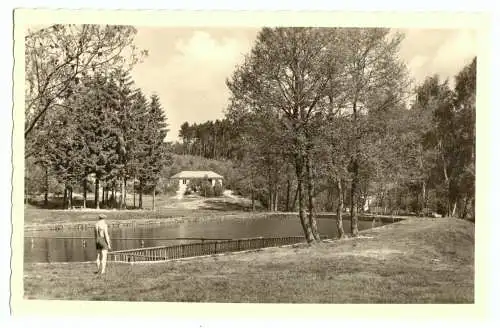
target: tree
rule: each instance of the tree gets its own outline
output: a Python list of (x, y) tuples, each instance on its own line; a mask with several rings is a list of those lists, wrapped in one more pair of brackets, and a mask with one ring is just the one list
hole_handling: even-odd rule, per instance
[(400, 126), (405, 126), (404, 131), (399, 130), (399, 144), (400, 156), (406, 159), (405, 165), (407, 186), (412, 190), (417, 190), (417, 200), (414, 204), (418, 203), (417, 210), (424, 210), (427, 206), (430, 192), (434, 195), (431, 204), (433, 208), (442, 214), (455, 217), (460, 206), (460, 216), (468, 216), (470, 201), (474, 209), (475, 148), (475, 58), (471, 63), (462, 69), (455, 78), (455, 88), (451, 89), (447, 80), (441, 81), (437, 75), (428, 77), (416, 90), (417, 98), (406, 118)]
[[(146, 51), (138, 53), (133, 43), (136, 29), (130, 26), (76, 25), (55, 25), (34, 31), (29, 31), (25, 37), (25, 63), (26, 67), (25, 110), (25, 128), (26, 150), (25, 157), (31, 156), (38, 150), (31, 145), (37, 139), (39, 123), (49, 110), (59, 107), (65, 108), (64, 99), (73, 94), (75, 87), (79, 85), (81, 80), (98, 72), (102, 72), (112, 67), (122, 67), (129, 69), (128, 64), (132, 65), (136, 63), (140, 55), (146, 55)], [(124, 54), (129, 52), (130, 56)]]
[[(98, 75), (84, 80), (81, 95), (78, 99), (79, 103), (78, 110), (74, 120), (77, 126), (77, 132), (82, 144), (82, 154), (85, 154), (82, 159), (82, 167), (84, 165), (85, 177), (90, 174), (95, 175), (95, 207), (100, 208), (99, 195), (99, 188), (102, 187), (103, 195), (109, 188), (113, 184), (114, 180), (121, 170), (123, 165), (120, 161), (120, 150), (119, 107), (119, 98), (118, 88), (112, 76)], [(103, 197), (102, 201), (107, 200)]]
[(331, 207), (336, 209), (336, 222), (338, 237), (342, 239), (345, 235), (343, 227), (343, 219), (342, 214), (344, 210), (345, 203), (344, 194), (344, 186), (349, 178), (347, 167), (349, 163), (349, 139), (345, 137), (350, 134), (351, 130), (350, 121), (342, 112), (339, 107), (335, 108), (331, 102), (332, 107), (325, 114), (323, 122), (326, 128), (324, 129), (319, 141), (320, 148), (317, 156), (318, 162), (323, 164), (320, 167), (321, 174), (320, 175), (327, 183), (330, 188), (336, 191), (337, 199), (337, 204)]
[(118, 132), (118, 147), (117, 151), (119, 155), (119, 160), (122, 165), (119, 173), (120, 185), (121, 189), (119, 203), (119, 208), (127, 208), (126, 200), (127, 180), (132, 177), (130, 174), (131, 169), (130, 164), (132, 160), (133, 148), (135, 145), (135, 127), (137, 122), (134, 121), (133, 104), (134, 89), (133, 88), (133, 82), (128, 72), (121, 70), (115, 70), (115, 78), (117, 81), (117, 88), (118, 106), (119, 110), (117, 114), (119, 124), (117, 132)]
[(346, 73), (343, 82), (346, 94), (342, 97), (346, 102), (351, 115), (353, 130), (351, 134), (350, 148), (351, 156), (349, 168), (352, 177), (350, 197), (351, 205), (351, 231), (355, 237), (358, 233), (358, 208), (360, 192), (360, 171), (362, 164), (362, 153), (361, 148), (363, 140), (371, 128), (367, 123), (367, 113), (375, 115), (402, 103), (405, 99), (408, 85), (407, 72), (406, 68), (399, 57), (399, 48), (403, 38), (403, 34), (390, 35), (390, 30), (381, 28), (354, 28), (345, 30), (346, 36), (349, 41), (349, 46), (345, 48)]
[(133, 195), (134, 208), (136, 205), (136, 183), (139, 179), (139, 208), (142, 208), (142, 199), (143, 185), (140, 179), (140, 177), (143, 173), (144, 158), (146, 157), (148, 144), (149, 141), (146, 132), (149, 110), (149, 105), (146, 98), (140, 89), (133, 94), (132, 101), (132, 116), (131, 120), (133, 135), (132, 134), (130, 149), (128, 153), (129, 159), (127, 169), (127, 173), (133, 180), (133, 185), (134, 197)]
[[(320, 239), (314, 214), (311, 179), (311, 144), (313, 136), (318, 132), (312, 128), (311, 122), (316, 111), (320, 110), (328, 89), (335, 86), (333, 78), (339, 78), (342, 66), (340, 52), (332, 46), (342, 41), (337, 29), (295, 28), (264, 28), (259, 34), (255, 45), (242, 66), (238, 67), (227, 84), (232, 93), (231, 111), (262, 113), (268, 111), (274, 113), (283, 128), (282, 148), (293, 158), (296, 173), (298, 188), (299, 217), (308, 242)], [(309, 206), (309, 215), (306, 219), (304, 181), (308, 181), (307, 186)]]
[(459, 188), (458, 192), (463, 200), (462, 213), (459, 215), (464, 218), (468, 215), (468, 210), (469, 202), (472, 202), (472, 215), (474, 215), (475, 199), (475, 126), (476, 104), (476, 66), (477, 58), (474, 58), (471, 63), (462, 69), (455, 78), (454, 103), (456, 121), (457, 153), (457, 161), (459, 165), (459, 169), (456, 174), (457, 184)]
[(141, 196), (144, 185), (151, 186), (153, 194), (153, 210), (155, 206), (155, 196), (157, 183), (164, 166), (171, 164), (172, 160), (171, 156), (167, 150), (167, 146), (164, 140), (168, 132), (166, 118), (157, 95), (152, 95), (147, 110), (147, 114), (143, 132), (141, 133), (142, 141), (142, 150), (143, 156), (140, 164), (138, 176), (140, 180), (141, 190)]

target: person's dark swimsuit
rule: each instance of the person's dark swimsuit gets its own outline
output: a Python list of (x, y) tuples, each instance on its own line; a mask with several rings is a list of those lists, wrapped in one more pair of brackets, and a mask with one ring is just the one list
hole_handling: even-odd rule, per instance
[(107, 250), (108, 248), (108, 246), (106, 242), (104, 237), (100, 237), (99, 235), (96, 240), (96, 249), (99, 250)]
[(99, 250), (108, 250), (109, 248), (109, 247), (104, 236), (103, 237), (104, 232), (100, 229), (98, 229), (96, 233), (97, 234), (96, 241), (96, 249)]

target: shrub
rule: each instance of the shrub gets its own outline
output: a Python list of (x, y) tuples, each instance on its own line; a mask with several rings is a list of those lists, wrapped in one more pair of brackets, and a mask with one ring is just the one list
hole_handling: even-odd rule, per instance
[(213, 189), (214, 191), (214, 195), (215, 197), (219, 197), (222, 196), (223, 192), (222, 182), (221, 184), (221, 182), (217, 182), (214, 187)]
[(211, 183), (207, 181), (203, 181), (200, 191), (200, 195), (204, 197), (213, 197), (214, 195), (214, 189), (211, 184)]

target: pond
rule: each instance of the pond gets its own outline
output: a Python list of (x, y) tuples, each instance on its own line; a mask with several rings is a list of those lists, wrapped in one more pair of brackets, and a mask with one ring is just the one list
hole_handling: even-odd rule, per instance
[[(262, 237), (301, 236), (303, 233), (298, 216), (271, 216), (258, 218), (234, 219), (201, 223), (197, 222), (188, 222), (177, 224), (145, 225), (132, 227), (114, 228), (109, 230), (112, 243), (113, 250), (121, 250), (145, 247), (163, 246), (198, 241), (162, 240), (160, 238), (196, 238), (219, 239), (230, 239)], [(96, 257), (93, 229), (79, 230), (70, 229), (59, 231), (37, 231), (26, 233), (24, 241), (24, 262), (75, 262), (94, 261)], [(336, 225), (333, 217), (325, 218), (318, 218), (318, 228), (322, 236), (336, 237)], [(372, 220), (360, 220), (358, 225), (360, 230), (372, 228)], [(350, 220), (344, 220), (344, 229), (345, 233), (350, 233)], [(374, 226), (384, 224), (380, 220)]]

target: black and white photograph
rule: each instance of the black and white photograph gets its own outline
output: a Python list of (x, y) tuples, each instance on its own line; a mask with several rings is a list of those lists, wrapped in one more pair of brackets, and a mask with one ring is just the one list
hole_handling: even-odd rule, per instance
[(249, 15), (226, 23), (206, 24), (194, 16), (190, 24), (167, 24), (143, 14), (137, 23), (109, 12), (109, 20), (64, 19), (64, 12), (50, 20), (23, 19), (16, 27), (20, 39), (21, 93), (15, 125), (23, 147), (14, 148), (24, 166), (16, 188), (22, 198), (18, 204), (21, 272), (17, 272), (22, 284), (21, 300), (213, 303), (312, 304), (475, 304), (475, 284), (476, 158), (476, 76), (482, 60), (478, 28), (475, 24), (423, 26), (350, 24), (310, 19), (309, 24), (267, 20), (253, 22)]

